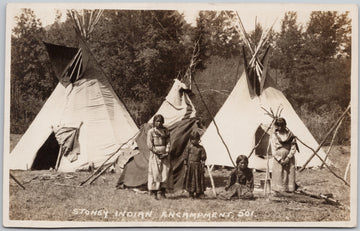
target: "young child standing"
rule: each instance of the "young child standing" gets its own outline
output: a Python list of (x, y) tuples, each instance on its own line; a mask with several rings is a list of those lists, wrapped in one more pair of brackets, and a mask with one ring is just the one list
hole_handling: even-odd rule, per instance
[(226, 192), (224, 196), (226, 200), (227, 199), (237, 198), (242, 199), (253, 199), (254, 181), (252, 170), (248, 167), (248, 158), (244, 155), (239, 155), (236, 161), (237, 166), (236, 169), (231, 172), (228, 182), (225, 188)]
[(206, 154), (205, 150), (202, 145), (199, 144), (200, 140), (200, 135), (198, 131), (193, 131), (190, 136), (190, 141), (185, 153), (184, 163), (185, 167), (185, 172), (184, 189), (188, 191), (190, 197), (194, 198), (195, 197), (197, 198), (204, 195), (205, 187), (205, 176), (204, 178), (205, 166)]

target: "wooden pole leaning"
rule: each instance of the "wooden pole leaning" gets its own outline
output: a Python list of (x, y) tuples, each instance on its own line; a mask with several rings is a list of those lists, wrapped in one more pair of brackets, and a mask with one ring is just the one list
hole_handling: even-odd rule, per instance
[(315, 150), (314, 150), (308, 146), (304, 143), (298, 138), (297, 139), (302, 143), (313, 151), (313, 153), (301, 168), (299, 171), (303, 171), (307, 165), (312, 159), (315, 155), (319, 157), (322, 161), (325, 165), (326, 164), (322, 159), (317, 153), (323, 145), (331, 133), (335, 130), (337, 126), (340, 122), (345, 116), (350, 109), (350, 103), (347, 108), (339, 118), (333, 125), (326, 135), (325, 136), (322, 141), (319, 145), (317, 149)]
[(231, 156), (230, 150), (229, 149), (225, 142), (225, 141), (222, 136), (220, 132), (220, 131), (219, 127), (218, 127), (213, 115), (212, 114), (209, 109), (203, 98), (197, 83), (194, 77), (193, 81), (196, 88), (199, 93), (200, 98), (204, 105), (207, 111), (211, 117), (213, 123), (216, 129), (218, 135), (222, 142), (225, 147), (231, 162), (232, 162), (233, 166), (236, 167), (236, 165)]
[(349, 171), (351, 164), (351, 158), (350, 158), (345, 171), (344, 178), (345, 182), (347, 179), (347, 175)]
[(265, 135), (269, 131), (273, 124), (275, 120), (275, 118), (274, 118), (269, 126), (264, 132), (260, 138), (260, 140), (258, 142), (253, 148), (250, 153), (247, 157), (250, 158), (253, 153), (260, 144)]
[(125, 143), (124, 143), (104, 161), (100, 167), (95, 170), (97, 171), (95, 171), (87, 178), (78, 185), (81, 186), (85, 184), (87, 182), (95, 175), (101, 172), (101, 171), (103, 167), (106, 163), (109, 160), (118, 152)]
[(14, 176), (10, 173), (9, 173), (11, 178), (22, 188), (25, 190), (25, 188)]
[(109, 169), (112, 164), (111, 163), (109, 164), (97, 175), (88, 183), (91, 184), (95, 181), (108, 169)]
[[(342, 123), (345, 118), (344, 116), (343, 118), (339, 123), (336, 128), (331, 141), (330, 144), (330, 145), (326, 153), (326, 156), (324, 157), (324, 161), (326, 161), (328, 157), (333, 146), (334, 141), (340, 127)], [(319, 167), (322, 168), (323, 168), (324, 164), (324, 163)]]
[[(308, 146), (303, 142), (299, 139), (297, 138), (298, 141), (308, 148), (314, 152), (314, 156), (315, 155), (320, 159), (333, 175), (341, 180), (348, 186), (350, 186), (348, 182), (347, 182), (342, 178), (335, 173), (330, 167), (330, 166), (325, 163), (327, 162), (324, 162), (324, 161), (317, 153), (318, 150), (316, 151), (310, 147)], [(303, 168), (299, 170), (300, 172), (304, 170), (304, 168)]]
[(121, 145), (116, 151), (110, 154), (108, 158), (104, 161), (100, 167), (95, 170), (97, 171), (95, 171), (86, 179), (79, 184), (79, 186), (81, 186), (87, 182), (95, 175), (101, 172), (101, 174), (102, 174), (101, 170), (106, 163), (117, 153), (118, 153), (119, 150), (126, 144), (135, 137), (139, 134), (140, 130), (136, 132), (135, 135), (134, 135), (128, 140), (122, 144)]

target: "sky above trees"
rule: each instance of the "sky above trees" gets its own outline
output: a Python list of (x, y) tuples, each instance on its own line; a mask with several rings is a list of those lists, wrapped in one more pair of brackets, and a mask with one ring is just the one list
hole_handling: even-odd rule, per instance
[[(242, 19), (244, 26), (247, 31), (252, 31), (255, 27), (255, 21), (260, 24), (265, 28), (270, 27), (275, 21), (274, 28), (277, 32), (281, 30), (281, 17), (288, 11), (297, 11), (297, 20), (298, 24), (305, 26), (309, 19), (311, 12), (317, 10), (333, 10), (342, 11), (342, 5), (324, 5), (286, 4), (236, 4), (238, 5), (230, 4), (193, 4), (189, 5), (185, 4), (176, 5), (172, 4), (162, 4), (164, 3), (153, 6), (152, 8), (157, 8), (161, 9), (166, 8), (175, 9), (184, 14), (185, 20), (193, 26), (196, 26), (196, 18), (198, 18), (199, 10), (219, 10), (224, 9), (237, 11)], [(66, 4), (26, 4), (27, 7), (31, 7), (31, 8), (38, 19), (39, 18), (43, 26), (46, 26), (54, 23), (55, 17), (59, 11), (62, 15), (60, 21), (66, 21), (66, 9), (73, 7), (84, 7), (84, 5)], [(112, 5), (102, 4), (89, 5), (89, 7), (100, 7), (111, 8), (111, 5), (115, 9), (127, 4)], [(19, 5), (19, 9), (15, 10), (11, 12), (14, 16), (20, 14), (20, 8), (25, 6), (25, 5)], [(134, 5), (134, 8), (141, 8), (141, 6)], [(142, 4), (142, 8), (145, 9), (147, 5)], [(11, 24), (15, 27), (15, 21)]]

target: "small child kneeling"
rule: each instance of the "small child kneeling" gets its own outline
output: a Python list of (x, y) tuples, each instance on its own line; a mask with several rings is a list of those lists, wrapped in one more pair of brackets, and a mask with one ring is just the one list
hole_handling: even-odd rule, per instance
[(248, 168), (248, 158), (244, 155), (239, 155), (236, 161), (237, 166), (236, 169), (231, 172), (228, 182), (225, 188), (226, 192), (222, 195), (219, 197), (224, 197), (224, 199), (233, 199), (237, 198), (242, 199), (254, 199), (253, 193), (254, 189), (254, 180), (253, 176), (252, 169)]

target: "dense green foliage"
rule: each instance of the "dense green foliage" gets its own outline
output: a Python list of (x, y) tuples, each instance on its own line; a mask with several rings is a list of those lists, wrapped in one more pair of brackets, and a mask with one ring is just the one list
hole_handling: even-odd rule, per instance
[[(243, 41), (232, 26), (224, 12), (201, 11), (197, 20), (197, 25), (193, 27), (185, 21), (183, 16), (176, 11), (105, 10), (89, 39), (88, 43), (97, 60), (102, 67), (115, 91), (124, 102), (138, 125), (147, 121), (156, 111), (163, 100), (172, 84), (172, 79), (184, 74), (189, 64), (195, 41), (199, 41), (200, 47), (199, 64), (193, 75), (208, 106), (214, 116), (230, 93), (243, 69), (242, 52)], [(270, 63), (272, 75), (317, 140), (321, 139), (324, 133), (344, 110), (350, 101), (351, 25), (347, 13), (329, 12), (312, 12), (306, 26), (300, 26), (297, 20), (296, 12), (286, 12), (281, 23), (281, 30), (277, 32), (271, 31), (269, 40), (264, 47), (272, 46)], [(71, 19), (60, 22), (61, 13), (59, 12), (53, 24), (44, 28), (31, 10), (25, 9), (16, 19), (17, 25), (13, 28), (11, 44), (11, 133), (23, 133), (35, 117), (58, 82), (51, 68), (46, 51), (41, 41), (71, 46), (78, 46)], [(210, 123), (211, 117), (199, 97), (199, 92), (193, 87), (193, 100), (197, 109), (205, 124)], [(249, 38), (254, 45), (258, 42), (264, 29), (258, 23), (255, 30), (249, 33)], [(341, 143), (350, 140), (348, 119), (337, 140)], [(233, 18), (232, 12), (227, 13)]]

